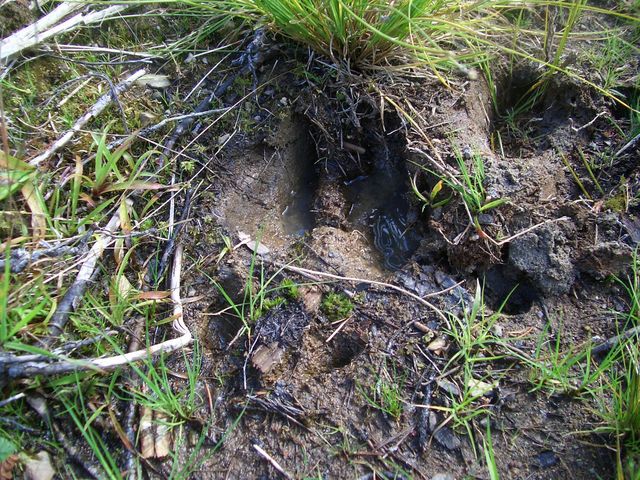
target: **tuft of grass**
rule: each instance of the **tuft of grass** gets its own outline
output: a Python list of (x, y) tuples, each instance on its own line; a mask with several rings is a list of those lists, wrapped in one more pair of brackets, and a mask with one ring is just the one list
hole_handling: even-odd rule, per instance
[(490, 480), (499, 480), (500, 478), (496, 462), (492, 439), (491, 434), (490, 425), (491, 424), (487, 423), (486, 437), (483, 441), (483, 447), (484, 451), (485, 459), (489, 473)]
[(368, 387), (357, 385), (357, 388), (360, 394), (369, 406), (381, 412), (395, 420), (399, 420), (404, 410), (403, 392), (405, 383), (405, 376), (399, 375), (396, 370), (395, 366), (390, 370), (384, 365), (380, 373), (376, 375), (376, 382)]
[[(455, 351), (447, 363), (445, 370), (456, 368), (461, 370), (461, 377), (459, 382), (461, 386), (459, 394), (450, 394), (449, 406), (439, 408), (449, 416), (445, 422), (451, 422), (453, 427), (464, 430), (470, 439), (474, 440), (475, 421), (479, 418), (489, 415), (489, 406), (481, 398), (495, 386), (496, 380), (496, 373), (490, 368), (491, 364), (504, 358), (504, 354), (500, 349), (502, 341), (494, 335), (494, 328), (500, 316), (501, 308), (490, 314), (485, 306), (483, 290), (478, 281), (473, 302), (464, 312), (461, 318), (451, 313), (449, 325), (446, 332), (455, 345)], [(476, 446), (472, 440), (472, 447), (475, 452)]]
[[(236, 338), (238, 338), (246, 334), (250, 336), (253, 326), (258, 319), (269, 310), (285, 303), (287, 298), (294, 299), (298, 295), (297, 286), (285, 280), (278, 286), (273, 286), (284, 269), (279, 269), (271, 275), (267, 275), (264, 265), (259, 259), (256, 253), (259, 243), (257, 239), (245, 281), (241, 300), (234, 299), (233, 292), (226, 292), (221, 284), (210, 277), (209, 278), (216, 287), (227, 304), (229, 312), (237, 318), (243, 325)], [(283, 292), (284, 296), (273, 296), (273, 293)]]
[(64, 408), (66, 413), (71, 419), (73, 423), (80, 432), (86, 443), (102, 468), (106, 478), (113, 479), (119, 479), (123, 478), (120, 472), (117, 461), (107, 443), (102, 437), (98, 430), (94, 426), (95, 421), (104, 411), (108, 405), (103, 405), (97, 408), (94, 412), (90, 412), (87, 408), (87, 400), (84, 395), (84, 387), (81, 382), (80, 377), (76, 376), (76, 387), (69, 395), (65, 394), (58, 396)]
[[(422, 165), (417, 166), (439, 178), (441, 182), (458, 196), (462, 201), (471, 221), (478, 232), (483, 233), (479, 221), (478, 216), (506, 203), (506, 199), (498, 198), (489, 198), (485, 185), (486, 176), (483, 157), (479, 154), (474, 152), (471, 157), (471, 166), (467, 166), (463, 153), (456, 147), (455, 152), (455, 158), (458, 169), (456, 173), (442, 172), (436, 172)], [(428, 196), (420, 193), (413, 180), (412, 187), (419, 199), (426, 205), (431, 206), (435, 205), (439, 206), (443, 205), (442, 201), (435, 201), (442, 186), (439, 181)]]

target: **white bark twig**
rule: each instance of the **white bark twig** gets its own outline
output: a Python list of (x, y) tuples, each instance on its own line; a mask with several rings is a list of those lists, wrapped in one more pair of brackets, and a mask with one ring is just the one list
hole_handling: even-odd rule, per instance
[(285, 479), (289, 480), (293, 480), (294, 477), (290, 474), (270, 455), (262, 448), (255, 442), (252, 446), (260, 456), (269, 462)]
[(50, 375), (87, 370), (93, 370), (106, 372), (131, 363), (147, 359), (159, 353), (170, 353), (188, 345), (194, 340), (191, 333), (184, 322), (182, 302), (180, 295), (180, 279), (182, 263), (182, 246), (178, 245), (175, 252), (170, 286), (171, 290), (171, 298), (174, 304), (173, 313), (174, 319), (172, 325), (173, 329), (182, 336), (165, 341), (147, 348), (124, 354), (109, 357), (84, 360), (78, 360), (62, 358), (56, 363), (30, 362), (21, 362), (15, 365), (9, 365), (4, 373), (8, 378), (29, 377), (35, 375)]
[(71, 129), (66, 132), (57, 140), (43, 153), (31, 159), (29, 163), (34, 166), (38, 166), (42, 162), (50, 158), (70, 141), (77, 132), (84, 128), (87, 123), (92, 119), (98, 116), (113, 100), (115, 96), (119, 95), (131, 87), (135, 81), (147, 73), (146, 69), (139, 69), (113, 88), (113, 90), (100, 97), (96, 103), (81, 117), (75, 122)]
[(114, 16), (129, 7), (125, 5), (114, 5), (100, 10), (77, 14), (65, 20), (68, 15), (88, 5), (82, 2), (63, 2), (51, 12), (35, 22), (25, 27), (4, 39), (0, 40), (0, 63), (19, 53), (24, 50), (32, 47), (58, 34), (71, 31), (83, 25), (99, 22)]

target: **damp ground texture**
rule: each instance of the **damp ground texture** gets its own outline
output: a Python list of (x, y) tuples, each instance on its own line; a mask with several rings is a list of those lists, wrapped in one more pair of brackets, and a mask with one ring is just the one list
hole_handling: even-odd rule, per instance
[[(640, 480), (640, 4), (636, 1), (496, 1), (485, 2), (228, 0), (107, 5), (0, 0), (0, 480), (70, 478), (125, 479), (593, 479)], [(65, 24), (50, 36), (32, 36), (60, 8), (70, 9), (52, 24)], [(101, 20), (69, 26), (74, 15), (89, 15), (105, 8), (115, 9)]]

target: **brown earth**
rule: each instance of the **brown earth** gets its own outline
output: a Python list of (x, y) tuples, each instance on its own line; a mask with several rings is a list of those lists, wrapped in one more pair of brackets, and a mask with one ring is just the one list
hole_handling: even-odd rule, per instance
[[(239, 303), (255, 257), (242, 247), (215, 263), (222, 233), (238, 243), (239, 235), (247, 234), (270, 249), (263, 267), (267, 276), (310, 281), (276, 268), (277, 261), (343, 276), (395, 283), (421, 296), (463, 282), (461, 287), (430, 299), (441, 309), (459, 314), (471, 304), (478, 280), (483, 284), (489, 308), (498, 309), (514, 288), (493, 331), (532, 356), (544, 331), (550, 344), (559, 336), (562, 349), (614, 334), (617, 325), (612, 311), (624, 308), (620, 290), (610, 275), (623, 275), (631, 260), (637, 210), (611, 210), (603, 199), (614, 196), (619, 176), (603, 181), (606, 197), (586, 202), (558, 152), (564, 152), (575, 170), (585, 173), (576, 149), (596, 157), (620, 142), (604, 118), (591, 122), (602, 109), (615, 118), (617, 108), (588, 90), (565, 80), (556, 80), (539, 105), (518, 120), (530, 130), (523, 138), (509, 134), (493, 112), (485, 82), (461, 80), (451, 92), (427, 80), (411, 81), (390, 91), (414, 105), (424, 136), (391, 111), (379, 112), (375, 101), (352, 100), (347, 113), (337, 114), (340, 94), (330, 99), (304, 88), (296, 99), (295, 77), (285, 74), (275, 85), (271, 82), (248, 112), (249, 126), (232, 137), (215, 160), (218, 167), (207, 194), (199, 201), (197, 221), (192, 224), (187, 254), (197, 260), (205, 258), (188, 275), (189, 297), (203, 298), (189, 305), (187, 320), (205, 346), (204, 378), (213, 393), (213, 412), (202, 412), (203, 420), (212, 415), (217, 439), (227, 431), (222, 448), (200, 468), (197, 478), (274, 478), (280, 474), (252, 446), (259, 445), (295, 478), (488, 478), (481, 448), (489, 421), (500, 474), (508, 479), (614, 478), (613, 454), (605, 446), (612, 440), (589, 432), (600, 422), (589, 404), (562, 394), (532, 393), (529, 369), (509, 357), (474, 367), (474, 376), (492, 382), (494, 387), (471, 403), (470, 411), (483, 410), (473, 423), (474, 441), (443, 414), (464, 386), (463, 363), (447, 364), (457, 349), (444, 321), (432, 310), (402, 294), (359, 281), (307, 286), (301, 299), (269, 311), (256, 322), (251, 338), (234, 338), (242, 324), (219, 311), (228, 307), (210, 281), (213, 277)], [(424, 213), (409, 188), (408, 178), (415, 173), (423, 191), (430, 191), (435, 179), (417, 166), (433, 168), (426, 156), (436, 156), (451, 164), (453, 145), (465, 152), (478, 152), (485, 161), (489, 196), (510, 201), (481, 217), (483, 232), (498, 239), (537, 227), (498, 247), (470, 228), (459, 200)], [(419, 240), (399, 270), (390, 271), (372, 233), (387, 204), (405, 202), (404, 219)], [(396, 418), (375, 408), (366, 399), (380, 379), (390, 375), (399, 388), (403, 411)], [(356, 309), (344, 324), (332, 324), (318, 308), (319, 295), (336, 289), (352, 297)], [(443, 349), (429, 350), (433, 338), (443, 338)], [(632, 179), (638, 172), (631, 163), (626, 175)], [(200, 143), (217, 145), (221, 140), (213, 137)], [(501, 133), (503, 156), (495, 139)]]

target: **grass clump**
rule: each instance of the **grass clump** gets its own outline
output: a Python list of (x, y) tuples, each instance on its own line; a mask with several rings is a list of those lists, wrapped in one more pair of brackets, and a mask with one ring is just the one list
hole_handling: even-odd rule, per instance
[(354, 306), (350, 299), (345, 295), (340, 293), (331, 292), (324, 297), (321, 306), (321, 310), (327, 317), (331, 321), (337, 321), (345, 319), (350, 315), (354, 308)]
[(457, 171), (453, 173), (448, 171), (441, 173), (436, 172), (422, 165), (417, 165), (429, 173), (438, 177), (439, 181), (429, 194), (420, 193), (415, 178), (411, 183), (413, 191), (425, 207), (437, 208), (447, 203), (451, 197), (442, 200), (438, 200), (443, 185), (460, 198), (470, 219), (479, 234), (482, 230), (478, 216), (507, 203), (504, 198), (490, 198), (485, 186), (486, 175), (485, 171), (484, 160), (481, 155), (474, 153), (471, 157), (471, 166), (467, 165), (464, 155), (456, 148), (455, 155)]
[(405, 384), (405, 378), (398, 374), (395, 367), (390, 370), (385, 366), (380, 374), (376, 374), (376, 382), (369, 387), (358, 385), (358, 390), (367, 404), (373, 408), (382, 412), (389, 417), (395, 420), (399, 420), (404, 410), (403, 392)]

